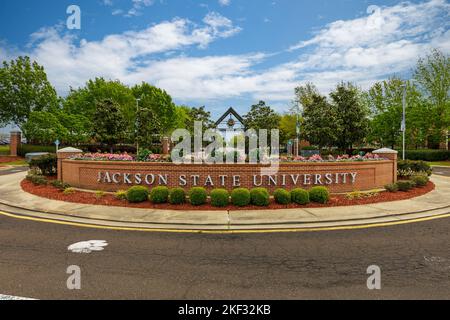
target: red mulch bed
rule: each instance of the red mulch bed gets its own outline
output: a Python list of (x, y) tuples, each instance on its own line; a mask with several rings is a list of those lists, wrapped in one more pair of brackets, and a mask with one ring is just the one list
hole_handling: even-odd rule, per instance
[(6, 156), (0, 156), (0, 164), (3, 163), (7, 163), (17, 161), (23, 160), (24, 159), (20, 157)]
[(137, 204), (131, 204), (126, 201), (118, 200), (111, 194), (107, 194), (99, 199), (94, 193), (77, 191), (71, 195), (66, 195), (61, 191), (50, 185), (46, 186), (37, 186), (26, 180), (22, 180), (21, 185), (23, 190), (32, 194), (49, 199), (77, 203), (98, 205), (124, 207), (175, 210), (205, 210), (209, 211), (220, 210), (250, 210), (254, 209), (258, 210), (265, 209), (310, 208), (332, 207), (343, 206), (360, 205), (394, 201), (409, 199), (429, 193), (435, 189), (435, 185), (430, 181), (427, 186), (420, 188), (416, 188), (408, 192), (399, 192), (395, 193), (383, 192), (376, 196), (368, 198), (351, 200), (347, 199), (345, 195), (332, 195), (330, 201), (325, 205), (313, 203), (303, 206), (294, 204), (288, 205), (282, 205), (276, 204), (273, 199), (269, 207), (263, 207), (249, 206), (242, 208), (231, 205), (224, 208), (218, 208), (214, 207), (209, 204), (197, 207), (189, 204), (177, 205), (164, 204), (160, 205), (155, 205), (149, 202)]

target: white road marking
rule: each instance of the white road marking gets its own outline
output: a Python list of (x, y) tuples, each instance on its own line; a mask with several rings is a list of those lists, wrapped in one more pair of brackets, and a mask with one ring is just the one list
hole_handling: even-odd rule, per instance
[(84, 241), (73, 244), (68, 247), (68, 250), (74, 253), (90, 253), (93, 251), (100, 251), (104, 250), (104, 247), (108, 246), (108, 243), (104, 240), (92, 240), (88, 241)]
[(9, 300), (7, 301), (14, 300), (37, 300), (35, 299), (22, 297), (6, 295), (0, 294), (0, 301), (5, 301)]

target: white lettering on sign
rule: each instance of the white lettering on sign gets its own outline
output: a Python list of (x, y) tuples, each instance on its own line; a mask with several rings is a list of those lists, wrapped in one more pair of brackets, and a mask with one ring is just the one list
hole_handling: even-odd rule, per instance
[[(99, 172), (97, 182), (105, 184), (114, 184), (139, 185), (144, 184), (150, 186), (158, 185), (161, 186), (168, 186), (173, 181), (182, 187), (186, 186), (190, 183), (194, 186), (199, 186), (212, 187), (217, 186), (226, 187), (228, 182), (234, 187), (241, 187), (241, 175), (234, 175), (228, 179), (228, 176), (222, 175), (216, 177), (209, 175), (202, 176), (200, 175), (187, 175), (183, 174), (178, 176), (174, 176), (158, 174), (103, 172)], [(266, 175), (252, 175), (251, 180), (254, 187), (268, 186), (284, 186), (288, 185), (301, 186), (318, 186), (322, 185), (326, 186), (351, 183), (355, 184), (359, 173), (353, 172), (345, 172), (343, 173), (300, 174)]]

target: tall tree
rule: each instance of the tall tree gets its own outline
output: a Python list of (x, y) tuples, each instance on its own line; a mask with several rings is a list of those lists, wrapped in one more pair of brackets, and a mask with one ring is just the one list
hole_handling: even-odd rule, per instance
[(117, 103), (111, 100), (106, 99), (97, 103), (95, 112), (94, 116), (96, 120), (96, 123), (93, 130), (93, 138), (99, 142), (108, 145), (110, 148), (112, 154), (113, 151), (113, 146), (119, 142), (124, 139), (125, 131), (127, 124), (123, 115)]
[(153, 145), (155, 138), (160, 138), (161, 130), (161, 125), (159, 120), (152, 109), (146, 106), (139, 109), (136, 118), (136, 124), (137, 128), (136, 137), (136, 141), (139, 145), (140, 148), (145, 148), (150, 149)]
[(285, 144), (289, 141), (288, 140), (296, 138), (297, 134), (297, 115), (292, 113), (287, 113), (283, 115), (282, 115), (280, 119), (280, 125), (279, 123), (280, 133), (280, 143)]
[(136, 100), (130, 88), (126, 86), (119, 81), (108, 81), (103, 78), (96, 78), (93, 80), (89, 80), (84, 87), (77, 89), (71, 89), (69, 95), (65, 98), (63, 109), (66, 114), (80, 115), (89, 121), (89, 132), (91, 135), (98, 119), (95, 118), (96, 111), (98, 102), (102, 102), (106, 99), (110, 100), (116, 104), (121, 111), (127, 124), (126, 133), (126, 138), (131, 142), (135, 129)]
[(369, 124), (368, 116), (370, 112), (362, 99), (362, 95), (359, 89), (351, 83), (343, 83), (338, 84), (334, 91), (330, 93), (331, 100), (336, 114), (337, 121), (336, 144), (338, 148), (344, 151), (348, 149), (353, 149), (354, 144), (362, 143), (368, 132)]
[(317, 94), (313, 94), (310, 101), (304, 106), (303, 121), (304, 121), (303, 130), (305, 136), (309, 142), (321, 148), (334, 146), (336, 140), (337, 128), (338, 130), (336, 112), (332, 105), (327, 101), (326, 97)]
[(198, 108), (194, 107), (192, 108), (188, 111), (187, 124), (187, 129), (191, 132), (195, 131), (194, 130), (194, 124), (197, 120), (198, 121), (202, 122), (203, 124), (204, 129), (210, 129), (214, 127), (214, 123), (211, 119), (211, 114), (208, 110), (207, 112), (205, 106), (203, 106)]
[[(395, 77), (388, 80), (374, 84), (367, 94), (367, 100), (372, 114), (372, 118), (370, 124), (370, 128), (369, 141), (376, 144), (393, 148), (401, 143), (401, 127), (403, 104), (403, 87), (405, 82)], [(412, 111), (420, 100), (420, 94), (415, 86), (408, 82), (406, 98), (407, 104), (407, 129), (409, 133), (412, 127), (411, 120)]]
[(4, 61), (2, 67), (0, 67), (0, 124), (3, 125), (10, 123), (15, 123), (20, 129), (28, 119), (31, 112), (36, 111), (48, 111), (57, 109), (59, 102), (56, 92), (48, 80), (44, 68), (34, 61), (32, 63), (29, 57), (20, 57), (9, 62)]
[(253, 130), (267, 129), (270, 135), (270, 130), (275, 129), (279, 129), (280, 117), (274, 110), (263, 101), (260, 101), (258, 104), (251, 106), (251, 110), (244, 117), (245, 125), (247, 129), (255, 129)]
[(425, 58), (419, 60), (414, 74), (414, 78), (420, 85), (422, 89), (430, 100), (433, 108), (434, 118), (429, 120), (434, 122), (434, 135), (437, 142), (444, 142), (446, 133), (450, 125), (450, 102), (449, 98), (450, 90), (450, 57), (435, 49)]
[(139, 85), (134, 86), (132, 89), (135, 98), (140, 99), (139, 104), (139, 108), (146, 108), (152, 111), (153, 114), (159, 122), (158, 127), (160, 135), (169, 134), (174, 128), (176, 117), (176, 108), (170, 95), (165, 91), (144, 82)]
[(24, 134), (28, 141), (32, 143), (52, 145), (51, 144), (58, 139), (61, 141), (65, 141), (68, 135), (68, 131), (60, 122), (56, 114), (52, 112), (40, 111), (34, 111), (30, 113), (27, 122), (22, 125), (22, 130)]
[[(298, 103), (305, 108), (313, 103), (313, 101), (314, 97), (320, 94), (317, 88), (313, 83), (309, 82), (304, 85), (296, 88), (295, 89), (295, 97), (296, 95), (295, 103), (298, 104)], [(297, 105), (293, 107), (293, 111), (297, 111), (298, 110)]]

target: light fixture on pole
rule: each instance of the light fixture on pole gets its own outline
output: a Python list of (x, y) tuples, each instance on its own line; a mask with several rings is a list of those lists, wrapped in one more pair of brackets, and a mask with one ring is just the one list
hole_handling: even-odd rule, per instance
[(135, 123), (136, 127), (136, 150), (137, 156), (139, 153), (139, 147), (138, 130), (139, 130), (138, 126), (138, 122), (137, 118), (139, 113), (139, 103), (141, 100), (141, 98), (136, 98), (136, 119)]
[(405, 160), (406, 158), (406, 103), (407, 87), (407, 83), (404, 83), (402, 86), (403, 90), (402, 107), (403, 105), (402, 121), (401, 125), (402, 139), (402, 159)]

